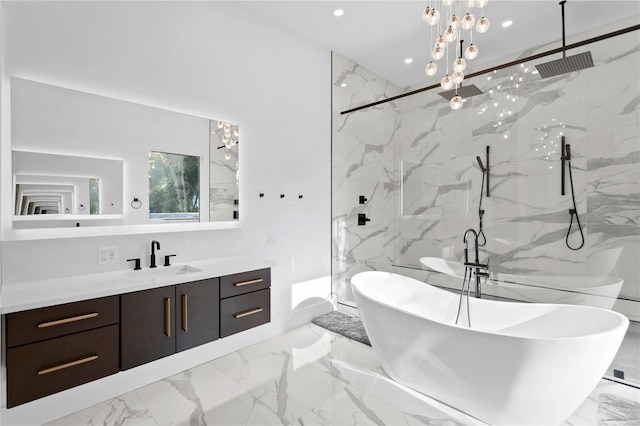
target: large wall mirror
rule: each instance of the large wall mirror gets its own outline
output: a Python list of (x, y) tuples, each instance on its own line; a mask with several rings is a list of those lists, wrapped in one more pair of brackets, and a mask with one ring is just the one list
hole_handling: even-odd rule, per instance
[(11, 81), (12, 200), (13, 229), (199, 222), (222, 222), (238, 220), (239, 215), (239, 155), (239, 127), (235, 124), (175, 112), (14, 77)]

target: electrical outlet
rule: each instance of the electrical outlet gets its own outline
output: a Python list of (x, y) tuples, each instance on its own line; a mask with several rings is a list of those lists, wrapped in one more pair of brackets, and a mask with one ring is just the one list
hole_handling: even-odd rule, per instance
[(118, 249), (117, 247), (103, 247), (98, 249), (98, 264), (103, 264), (114, 263), (117, 261)]

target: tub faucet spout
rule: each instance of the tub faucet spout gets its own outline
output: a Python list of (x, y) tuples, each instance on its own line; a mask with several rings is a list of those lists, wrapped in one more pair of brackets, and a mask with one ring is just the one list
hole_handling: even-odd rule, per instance
[[(465, 256), (465, 266), (475, 273), (476, 282), (475, 283), (475, 298), (481, 298), (481, 277), (485, 277), (485, 279), (489, 276), (488, 269), (488, 260), (486, 264), (481, 264), (479, 260), (479, 256), (478, 233), (474, 229), (470, 228), (465, 231), (463, 239), (465, 246), (464, 252)], [(469, 262), (468, 254), (469, 234), (473, 234), (474, 242), (475, 257), (474, 262)]]

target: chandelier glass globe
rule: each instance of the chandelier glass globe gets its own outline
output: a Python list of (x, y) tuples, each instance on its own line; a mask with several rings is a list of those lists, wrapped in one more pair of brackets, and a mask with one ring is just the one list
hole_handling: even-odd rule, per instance
[(486, 7), (489, 2), (489, 0), (476, 0), (476, 7), (481, 8)]
[(437, 37), (435, 45), (438, 46), (444, 49), (447, 45), (447, 43), (443, 36), (441, 35)]
[(426, 22), (431, 25), (435, 25), (439, 22), (440, 18), (440, 12), (434, 8), (431, 8), (429, 11)]
[(460, 19), (456, 14), (452, 15), (448, 22), (449, 26), (450, 26), (455, 30), (457, 30), (460, 26)]
[(487, 18), (483, 16), (477, 21), (476, 26), (476, 30), (478, 33), (482, 33), (486, 32), (489, 28), (490, 27), (490, 23), (488, 19)]
[(441, 81), (441, 86), (443, 90), (451, 90), (454, 86), (454, 84), (451, 78), (448, 74), (446, 74)]
[(458, 110), (462, 108), (463, 103), (463, 99), (461, 96), (457, 95), (450, 100), (450, 106), (452, 110)]
[(453, 5), (454, 2), (455, 4), (455, 0), (442, 0), (442, 4), (447, 7)]
[(231, 158), (231, 154), (229, 150), (227, 149), (226, 148), (224, 156), (226, 160), (230, 160)]
[(458, 58), (454, 61), (453, 66), (453, 70), (463, 72), (466, 67), (466, 63), (465, 59), (461, 58)]
[(468, 8), (477, 7), (478, 1), (479, 0), (466, 0), (466, 4)]
[(437, 61), (438, 60), (442, 59), (445, 54), (445, 49), (441, 47), (437, 46), (436, 46), (432, 49), (431, 53), (432, 59)]
[(436, 74), (437, 72), (437, 64), (431, 61), (425, 68), (425, 74), (428, 76), (432, 76)]
[(430, 7), (426, 7), (428, 8), (424, 9), (421, 16), (423, 21), (429, 23), (430, 18), (429, 17)]
[(476, 21), (475, 16), (469, 13), (467, 13), (461, 20), (461, 28), (465, 30), (469, 30), (470, 29), (475, 25)]
[(451, 79), (454, 84), (461, 84), (464, 79), (464, 73), (461, 71), (456, 71), (452, 74)]
[(453, 42), (456, 38), (457, 37), (456, 30), (451, 26), (449, 26), (445, 31), (443, 35), (444, 40), (448, 43), (449, 43)]
[(470, 44), (465, 50), (464, 55), (466, 59), (471, 60), (475, 59), (478, 55), (479, 52), (477, 46), (473, 44)]

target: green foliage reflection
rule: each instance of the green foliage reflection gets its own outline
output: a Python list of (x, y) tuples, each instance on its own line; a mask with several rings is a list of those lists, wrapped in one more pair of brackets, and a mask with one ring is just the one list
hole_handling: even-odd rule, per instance
[(199, 181), (199, 157), (150, 151), (149, 156), (149, 195), (150, 217), (154, 218), (175, 219), (189, 219), (198, 218), (192, 213), (199, 213), (200, 194)]

